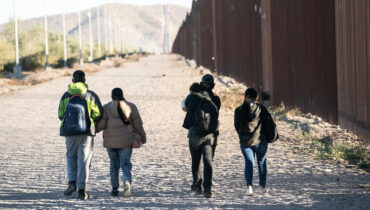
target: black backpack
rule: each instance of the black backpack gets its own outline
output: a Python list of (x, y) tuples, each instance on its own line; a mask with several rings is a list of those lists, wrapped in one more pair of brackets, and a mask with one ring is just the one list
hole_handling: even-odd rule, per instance
[(218, 127), (218, 114), (219, 116), (218, 110), (216, 106), (210, 99), (201, 97), (196, 107), (194, 114), (194, 121), (193, 125), (196, 132), (197, 133), (203, 136), (216, 132), (216, 131)]
[(263, 134), (267, 143), (273, 143), (279, 139), (279, 135), (278, 133), (276, 124), (273, 118), (270, 114), (268, 114), (265, 119), (262, 120), (261, 125), (261, 132), (263, 132)]
[(91, 123), (89, 117), (87, 105), (85, 98), (86, 95), (72, 95), (67, 105), (64, 117), (63, 129), (66, 135), (66, 136), (70, 136), (88, 134), (89, 132), (90, 127)]

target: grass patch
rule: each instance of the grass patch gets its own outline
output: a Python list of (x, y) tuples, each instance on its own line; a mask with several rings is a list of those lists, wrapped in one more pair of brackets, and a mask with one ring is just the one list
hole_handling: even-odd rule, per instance
[(42, 84), (40, 83), (44, 82), (46, 81), (42, 81), (37, 79), (32, 79), (31, 82), (32, 85)]
[(270, 109), (270, 113), (277, 119), (286, 119), (286, 117), (291, 116), (297, 116), (301, 114), (301, 112), (298, 108), (294, 108), (290, 109), (286, 107), (282, 102), (280, 106), (271, 107)]
[(370, 154), (369, 150), (359, 145), (341, 142), (342, 143), (334, 143), (330, 136), (324, 136), (326, 137), (319, 138), (315, 137), (311, 139), (310, 151), (314, 156), (315, 158), (325, 160), (339, 160), (337, 161), (343, 160), (350, 164), (355, 165), (362, 169), (366, 170), (370, 170)]
[(223, 90), (218, 92), (217, 95), (220, 97), (221, 101), (222, 107), (232, 110), (234, 110), (243, 103), (244, 99), (244, 90), (241, 88), (233, 88), (231, 89)]
[(7, 84), (11, 86), (24, 86), (29, 84), (23, 80), (12, 79), (7, 82)]

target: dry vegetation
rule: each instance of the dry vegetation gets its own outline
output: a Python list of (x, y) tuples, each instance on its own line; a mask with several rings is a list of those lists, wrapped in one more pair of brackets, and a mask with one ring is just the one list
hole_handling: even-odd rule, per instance
[(23, 79), (12, 79), (11, 73), (3, 76), (9, 78), (0, 78), (0, 95), (1, 95), (15, 91), (24, 88), (25, 86), (29, 86), (38, 84), (57, 78), (67, 76), (71, 76), (76, 69), (82, 69), (86, 74), (91, 74), (105, 68), (119, 67), (126, 62), (133, 62), (139, 60), (142, 55), (134, 55), (126, 58), (113, 58), (109, 60), (102, 60), (100, 64), (86, 63), (81, 65), (77, 64), (72, 68), (60, 69), (50, 69), (46, 71), (42, 69), (38, 69), (37, 71), (33, 72), (24, 72)]
[(329, 124), (319, 117), (311, 114), (302, 114), (299, 109), (290, 109), (282, 105), (272, 108), (271, 111), (279, 122), (285, 123), (289, 128), (293, 128), (292, 132), (288, 134), (288, 138), (281, 139), (285, 141), (293, 147), (293, 153), (299, 154), (300, 153), (311, 153), (315, 158), (329, 161), (336, 164), (343, 164), (355, 166), (370, 172), (370, 148), (368, 143), (352, 133), (340, 128), (339, 126)]
[(228, 109), (233, 110), (234, 110), (243, 103), (244, 97), (244, 92), (245, 90), (241, 88), (232, 88), (228, 89), (225, 89), (218, 92), (218, 94), (222, 102), (222, 106)]

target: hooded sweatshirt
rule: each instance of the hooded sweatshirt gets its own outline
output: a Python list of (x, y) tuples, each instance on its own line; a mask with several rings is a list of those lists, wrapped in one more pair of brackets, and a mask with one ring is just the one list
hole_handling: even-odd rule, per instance
[[(140, 139), (143, 144), (146, 143), (146, 134), (143, 127), (143, 123), (137, 108), (134, 104), (123, 100), (119, 101), (112, 101), (104, 105), (104, 113), (102, 118), (99, 122), (97, 126), (97, 132), (103, 130), (103, 146), (107, 148), (112, 148), (116, 149), (125, 148), (131, 148), (134, 139)], [(125, 125), (120, 116), (118, 110), (119, 108), (128, 120), (129, 118), (129, 124)]]
[(266, 118), (269, 114), (267, 110), (263, 105), (256, 103), (250, 105), (245, 102), (235, 110), (234, 119), (234, 125), (237, 132), (239, 136), (240, 144), (247, 146), (253, 146), (258, 144), (265, 139), (261, 132), (261, 124), (262, 120)]
[(60, 134), (61, 136), (65, 136), (64, 130), (62, 129), (64, 122), (64, 117), (68, 103), (70, 99), (73, 95), (84, 95), (87, 103), (88, 112), (90, 121), (91, 123), (89, 135), (94, 136), (96, 132), (95, 130), (96, 124), (100, 119), (102, 116), (103, 112), (103, 108), (101, 104), (98, 96), (92, 91), (88, 90), (88, 85), (84, 83), (80, 82), (76, 82), (78, 83), (73, 83), (68, 86), (68, 90), (63, 95), (59, 103), (58, 116), (61, 121), (61, 125)]

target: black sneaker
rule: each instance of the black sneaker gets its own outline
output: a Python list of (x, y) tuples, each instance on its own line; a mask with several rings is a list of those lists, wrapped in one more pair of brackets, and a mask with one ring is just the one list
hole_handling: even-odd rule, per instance
[(85, 200), (89, 198), (89, 196), (85, 191), (84, 189), (79, 189), (78, 191), (77, 198), (81, 200)]
[(202, 194), (202, 189), (201, 185), (192, 185), (191, 188), (191, 190), (197, 194)]
[(197, 194), (202, 194), (202, 179), (198, 180), (200, 181), (194, 181), (192, 186), (191, 184), (191, 190)]
[(118, 188), (119, 187), (113, 187), (111, 193), (111, 195), (116, 197), (116, 195), (117, 197), (119, 193)]
[(213, 194), (212, 195), (211, 188), (204, 188), (204, 194), (203, 192), (204, 197), (209, 198), (211, 198)]
[(68, 188), (64, 191), (64, 195), (66, 196), (70, 196), (71, 195), (77, 190), (76, 187), (76, 182), (74, 181), (70, 181), (68, 184)]

